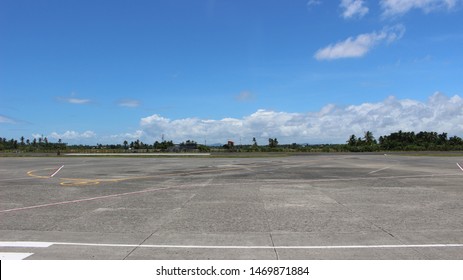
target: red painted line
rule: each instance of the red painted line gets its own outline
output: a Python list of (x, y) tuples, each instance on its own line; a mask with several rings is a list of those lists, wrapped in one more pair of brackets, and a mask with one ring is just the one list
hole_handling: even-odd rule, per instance
[(149, 189), (141, 191), (130, 192), (110, 195), (105, 196), (101, 196), (89, 198), (75, 200), (65, 201), (53, 203), (37, 205), (17, 208), (10, 209), (4, 210), (0, 210), (0, 214), (3, 213), (13, 212), (18, 211), (34, 209), (47, 207), (54, 206), (64, 205), (69, 204), (90, 201), (104, 199), (123, 196), (139, 194), (157, 191), (161, 190), (165, 190), (170, 188), (172, 187), (164, 187), (166, 188)]

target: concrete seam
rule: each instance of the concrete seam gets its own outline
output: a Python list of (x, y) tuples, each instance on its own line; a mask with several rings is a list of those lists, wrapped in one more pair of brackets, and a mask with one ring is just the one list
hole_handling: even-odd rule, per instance
[[(123, 259), (124, 260), (126, 260), (134, 251), (143, 246), (144, 243), (155, 234), (160, 231), (161, 227), (162, 229), (163, 224), (162, 224), (154, 231), (137, 246), (130, 251)], [(193, 199), (196, 195), (196, 194), (191, 195), (186, 201), (181, 204), (180, 208), (177, 209), (177, 211), (179, 210), (180, 210)], [(210, 184), (212, 182), (213, 178), (211, 178), (201, 186), (201, 188), (206, 186)], [(172, 213), (171, 213), (167, 216), (171, 216), (174, 214)], [(167, 181), (172, 181), (173, 179), (169, 180)], [(171, 212), (177, 212), (175, 211), (173, 211)]]
[(271, 230), (270, 223), (269, 219), (268, 214), (265, 208), (265, 203), (263, 199), (261, 191), (259, 186), (258, 190), (260, 195), (260, 196), (263, 209), (265, 216), (265, 222), (269, 233), (270, 241), (271, 239), (273, 249), (277, 260), (279, 260), (279, 257), (278, 252), (275, 246)]
[(140, 248), (141, 244), (142, 246), (145, 241), (149, 239), (153, 235), (158, 231), (156, 230), (147, 237), (139, 244), (130, 251), (123, 259), (124, 260), (126, 260), (136, 249)]

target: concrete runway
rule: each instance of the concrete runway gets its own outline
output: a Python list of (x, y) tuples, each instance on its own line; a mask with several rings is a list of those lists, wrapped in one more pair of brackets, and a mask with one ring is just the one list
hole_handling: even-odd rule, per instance
[(264, 259), (463, 259), (463, 157), (439, 157), (357, 154), (310, 155), (263, 158), (118, 158), (86, 157), (0, 158), (0, 259)]

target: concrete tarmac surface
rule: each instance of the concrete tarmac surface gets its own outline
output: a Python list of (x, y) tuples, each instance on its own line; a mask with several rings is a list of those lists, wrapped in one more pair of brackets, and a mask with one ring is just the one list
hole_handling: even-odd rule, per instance
[(84, 157), (0, 158), (0, 259), (165, 259), (377, 259), (463, 259), (463, 157), (415, 156), (352, 153), (354, 154), (298, 155), (283, 157), (235, 158), (191, 157), (184, 158)]

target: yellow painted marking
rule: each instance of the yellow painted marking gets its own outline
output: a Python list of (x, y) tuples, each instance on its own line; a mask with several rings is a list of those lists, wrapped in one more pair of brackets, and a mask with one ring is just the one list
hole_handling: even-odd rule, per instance
[(65, 181), (60, 183), (61, 186), (84, 186), (93, 185), (97, 185), (101, 182), (97, 180), (73, 180), (71, 181)]
[(32, 170), (27, 172), (27, 175), (31, 177), (43, 179), (47, 179), (51, 177), (49, 176), (37, 175), (33, 173), (40, 171), (48, 170), (52, 170), (55, 168), (46, 168), (44, 169)]
[[(204, 170), (188, 171), (172, 173), (163, 173), (155, 175), (146, 176), (128, 177), (109, 179), (105, 179), (73, 178), (58, 178), (61, 180), (60, 185), (65, 187), (72, 186), (86, 186), (97, 185), (103, 182), (118, 182), (130, 180), (135, 180), (156, 178), (168, 176), (181, 176), (198, 174), (209, 173), (238, 170), (243, 169), (242, 167), (229, 167), (231, 168), (212, 169)], [(40, 169), (28, 171), (27, 175), (35, 178), (44, 179), (50, 179), (50, 176), (44, 176), (33, 174), (40, 171), (49, 170), (53, 170), (56, 168), (43, 168), (45, 169)]]

